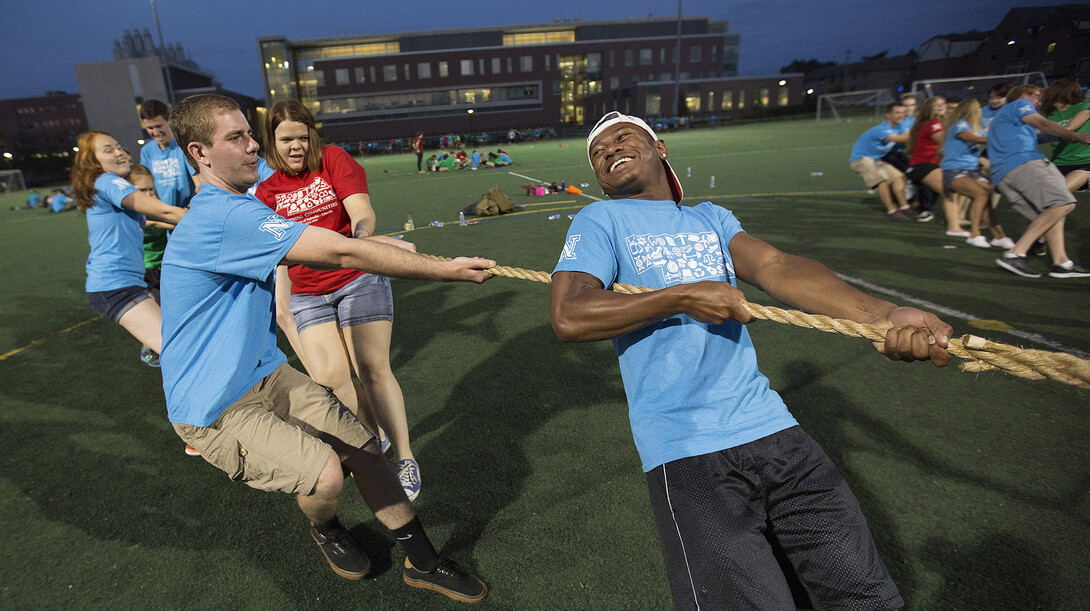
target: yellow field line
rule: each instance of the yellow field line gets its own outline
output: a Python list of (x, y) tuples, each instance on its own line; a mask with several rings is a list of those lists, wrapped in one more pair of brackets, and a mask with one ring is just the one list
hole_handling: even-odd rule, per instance
[(82, 321), (71, 326), (56, 332), (48, 334), (32, 341), (22, 347), (14, 349), (0, 355), (0, 362), (46, 340), (72, 331), (102, 318), (100, 315), (92, 318)]

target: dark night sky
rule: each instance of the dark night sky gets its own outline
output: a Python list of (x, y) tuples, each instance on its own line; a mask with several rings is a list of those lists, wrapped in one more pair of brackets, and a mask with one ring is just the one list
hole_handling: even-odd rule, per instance
[[(294, 39), (438, 29), (544, 23), (567, 17), (588, 20), (677, 15), (677, 3), (646, 0), (615, 1), (554, 0), (544, 9), (542, 3), (406, 2), (370, 2), (355, 0), (268, 1), (256, 3), (215, 0), (157, 0), (165, 42), (182, 42), (188, 56), (232, 90), (260, 98), (262, 88), (256, 37), (279, 34)], [(730, 20), (730, 31), (741, 34), (740, 75), (775, 73), (795, 58), (842, 62), (850, 49), (852, 59), (888, 50), (892, 56), (904, 53), (937, 34), (992, 29), (1014, 6), (1046, 6), (1057, 2), (990, 0), (924, 0), (896, 3), (880, 1), (846, 0), (819, 3), (793, 0), (684, 0), (683, 13)], [(113, 40), (121, 38), (125, 29), (148, 28), (158, 45), (151, 0), (113, 0), (109, 3), (50, 0), (6, 0), (0, 24), (0, 99), (43, 95), (46, 90), (77, 91), (74, 63), (112, 60)]]

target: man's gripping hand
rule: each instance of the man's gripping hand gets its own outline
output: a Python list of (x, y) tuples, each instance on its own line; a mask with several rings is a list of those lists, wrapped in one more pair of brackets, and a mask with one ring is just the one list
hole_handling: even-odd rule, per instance
[(952, 332), (952, 327), (942, 321), (934, 314), (910, 307), (898, 307), (884, 316), (874, 320), (873, 324), (884, 327), (888, 327), (884, 342), (875, 344), (879, 351), (892, 360), (910, 362), (916, 360), (929, 360), (939, 367), (943, 367), (949, 364), (951, 356), (946, 349)]
[(720, 281), (702, 281), (700, 282), (675, 285), (666, 290), (675, 290), (681, 293), (683, 311), (693, 319), (709, 324), (721, 324), (730, 319), (743, 324), (751, 322), (754, 318), (745, 305), (746, 299), (743, 293), (728, 282)]
[(450, 274), (446, 280), (453, 281), (462, 281), (478, 283), (482, 283), (493, 276), (485, 270), (496, 266), (496, 261), (475, 257), (458, 257), (446, 263)]

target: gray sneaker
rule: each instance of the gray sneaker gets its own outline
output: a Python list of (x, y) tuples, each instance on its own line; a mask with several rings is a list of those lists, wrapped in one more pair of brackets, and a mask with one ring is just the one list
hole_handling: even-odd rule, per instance
[(1068, 268), (1053, 264), (1050, 268), (1049, 276), (1057, 278), (1081, 278), (1090, 277), (1090, 270), (1082, 267), (1072, 261), (1072, 266)]
[(1003, 256), (995, 260), (998, 266), (1023, 277), (1032, 278), (1041, 277), (1040, 273), (1034, 271), (1024, 256), (1018, 257), (1009, 257)]

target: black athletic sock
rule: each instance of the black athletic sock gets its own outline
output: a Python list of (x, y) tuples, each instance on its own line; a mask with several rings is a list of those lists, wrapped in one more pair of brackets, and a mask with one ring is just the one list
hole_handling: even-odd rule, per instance
[(418, 517), (414, 517), (408, 524), (392, 531), (415, 569), (425, 572), (430, 572), (435, 569), (439, 561), (439, 557), (423, 528)]

